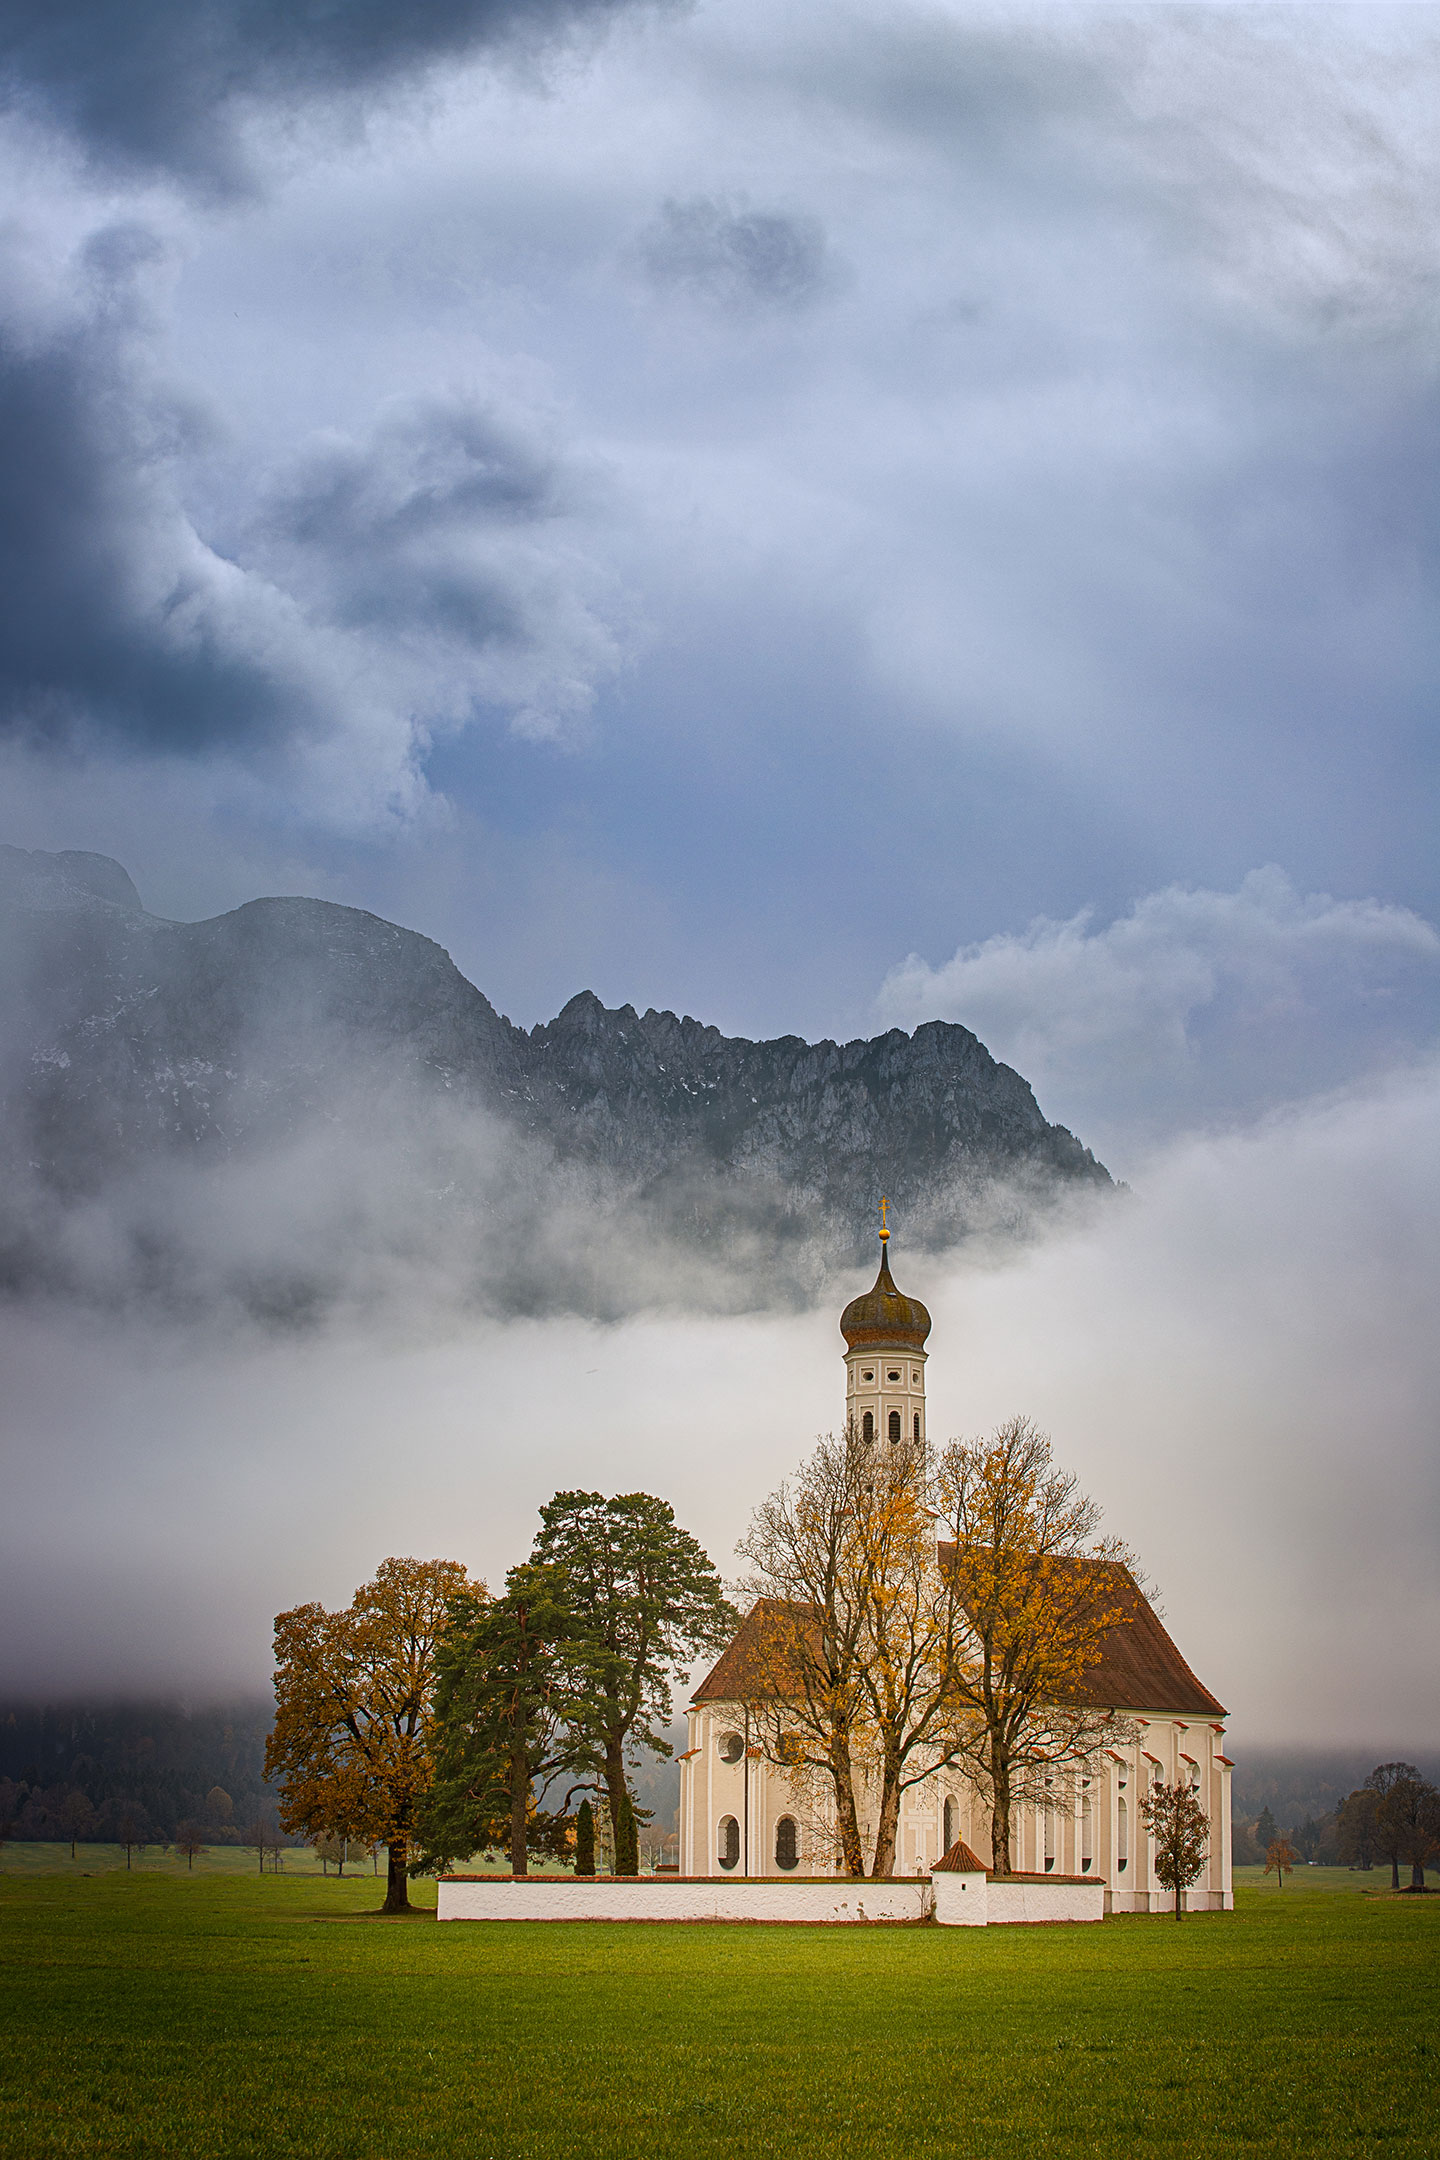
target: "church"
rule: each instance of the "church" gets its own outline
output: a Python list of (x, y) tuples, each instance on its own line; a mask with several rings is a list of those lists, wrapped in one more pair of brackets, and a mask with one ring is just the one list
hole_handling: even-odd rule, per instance
[[(1174, 1897), (1157, 1882), (1139, 1802), (1152, 1782), (1189, 1783), (1209, 1819), (1208, 1857), (1202, 1875), (1184, 1897), (1187, 1911), (1231, 1909), (1230, 1762), (1223, 1750), (1226, 1711), (1193, 1673), (1128, 1570), (1111, 1566), (1106, 1596), (1126, 1616), (1104, 1635), (1099, 1661), (1084, 1673), (1086, 1699), (1119, 1711), (1132, 1738), (1085, 1763), (1073, 1804), (1017, 1808), (1013, 1820), (1012, 1877), (1103, 1884), (1105, 1913), (1169, 1911)], [(786, 1771), (756, 1747), (744, 1700), (760, 1649), (758, 1605), (697, 1689), (689, 1708), (679, 1811), (680, 1877), (778, 1880), (837, 1875), (830, 1842), (815, 1845)], [(882, 1228), (882, 1260), (874, 1287), (844, 1309), (845, 1425), (863, 1443), (879, 1448), (926, 1439), (927, 1308), (898, 1289), (889, 1268), (888, 1231)], [(959, 1771), (943, 1767), (908, 1788), (902, 1799), (894, 1876), (929, 1877), (939, 1868), (990, 1868), (989, 1806)]]

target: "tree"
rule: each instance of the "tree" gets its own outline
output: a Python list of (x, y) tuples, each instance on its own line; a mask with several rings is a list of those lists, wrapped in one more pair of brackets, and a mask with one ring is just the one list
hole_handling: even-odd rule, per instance
[(541, 1511), (542, 1527), (532, 1547), (531, 1562), (548, 1570), (556, 1602), (567, 1611), (572, 1625), (571, 1654), (584, 1662), (586, 1681), (567, 1712), (577, 1765), (592, 1769), (603, 1781), (613, 1823), (618, 1824), (627, 1750), (639, 1746), (666, 1757), (672, 1752), (663, 1732), (673, 1713), (673, 1690), (699, 1654), (724, 1648), (739, 1618), (725, 1599), (718, 1575), (698, 1541), (676, 1524), (670, 1504), (644, 1492), (606, 1498), (592, 1491), (559, 1492)]
[(1399, 1773), (1389, 1777), (1375, 1809), (1376, 1836), (1381, 1850), (1392, 1862), (1392, 1887), (1398, 1887), (1398, 1866), (1405, 1862), (1411, 1869), (1411, 1890), (1425, 1891), (1425, 1869), (1440, 1852), (1440, 1792), (1411, 1765), (1389, 1764), (1372, 1775), (1379, 1777), (1381, 1771)]
[(256, 1850), (258, 1858), (259, 1871), (263, 1877), (267, 1853), (271, 1856), (273, 1862), (280, 1849), (280, 1840), (273, 1826), (262, 1817), (255, 1817), (240, 1833), (241, 1848)]
[(1174, 1910), (1177, 1921), (1183, 1917), (1183, 1892), (1200, 1876), (1207, 1858), (1209, 1821), (1191, 1785), (1181, 1780), (1175, 1784), (1155, 1783), (1140, 1803), (1140, 1815), (1155, 1844), (1155, 1872), (1162, 1885), (1174, 1892)]
[(1283, 1890), (1286, 1873), (1294, 1870), (1297, 1860), (1297, 1856), (1288, 1838), (1281, 1835), (1271, 1840), (1267, 1850), (1265, 1869), (1267, 1875), (1272, 1871), (1277, 1873), (1277, 1887)]
[[(744, 1587), (754, 1600), (748, 1627), (755, 1651), (742, 1683), (749, 1718), (769, 1758), (789, 1771), (798, 1796), (818, 1783), (830, 1806), (838, 1859), (848, 1876), (865, 1875), (856, 1787), (866, 1765), (864, 1658), (866, 1650), (866, 1596), (855, 1524), (867, 1506), (871, 1471), (855, 1434), (820, 1439), (811, 1457), (755, 1513), (737, 1552), (751, 1564)], [(824, 1835), (824, 1812), (807, 1826), (816, 1839)]]
[(557, 1597), (554, 1571), (526, 1562), (509, 1571), (504, 1596), (491, 1601), (473, 1590), (451, 1598), (445, 1629), (437, 1643), (433, 1727), (434, 1776), (416, 1814), (420, 1854), (414, 1868), (445, 1867), (475, 1851), (498, 1844), (508, 1851), (513, 1876), (525, 1876), (531, 1849), (555, 1853), (568, 1847), (568, 1817), (543, 1811), (536, 1802), (560, 1772), (573, 1766), (582, 1752), (573, 1734), (582, 1709), (575, 1692), (588, 1668), (584, 1645), (575, 1643), (572, 1619)]
[(205, 1833), (202, 1825), (186, 1820), (178, 1825), (175, 1839), (176, 1851), (187, 1859), (187, 1872), (193, 1872), (193, 1858), (205, 1851)]
[(581, 1801), (576, 1820), (575, 1869), (577, 1876), (593, 1877), (595, 1873), (595, 1832), (593, 1811), (588, 1799)]
[(139, 1809), (123, 1804), (116, 1814), (114, 1826), (117, 1840), (125, 1850), (127, 1872), (131, 1869), (133, 1851), (143, 1850), (150, 1837), (149, 1827)]
[(1366, 1780), (1366, 1788), (1376, 1795), (1373, 1819), (1376, 1848), (1381, 1856), (1390, 1862), (1392, 1873), (1392, 1890), (1400, 1889), (1400, 1864), (1408, 1854), (1402, 1805), (1388, 1810), (1385, 1804), (1397, 1786), (1419, 1782), (1420, 1774), (1414, 1765), (1399, 1760), (1377, 1765)]
[(1368, 1871), (1373, 1867), (1376, 1848), (1375, 1814), (1379, 1797), (1372, 1788), (1362, 1787), (1352, 1792), (1339, 1807), (1337, 1829), (1337, 1852), (1340, 1862), (1354, 1869)]
[(925, 1447), (908, 1443), (876, 1453), (854, 1430), (822, 1440), (806, 1463), (757, 1512), (738, 1551), (752, 1563), (745, 1587), (756, 1600), (747, 1632), (746, 1723), (768, 1758), (790, 1771), (792, 1790), (813, 1843), (830, 1838), (847, 1873), (865, 1874), (860, 1821), (861, 1794), (875, 1798), (875, 1831), (870, 1866), (875, 1878), (893, 1875), (903, 1792), (961, 1753), (970, 1720), (957, 1695), (956, 1678), (969, 1656), (969, 1626), (954, 1568), (942, 1564), (935, 1535), (933, 1479)]
[(1101, 1511), (1053, 1461), (1051, 1441), (1023, 1417), (1003, 1424), (988, 1442), (951, 1445), (941, 1458), (936, 1485), (937, 1518), (968, 1624), (971, 1653), (953, 1669), (956, 1716), (970, 1721), (960, 1732), (963, 1759), (991, 1806), (992, 1865), (1003, 1874), (1011, 1865), (1013, 1807), (1018, 1802), (1045, 1805), (1064, 1795), (1091, 1756), (1131, 1736), (1131, 1722), (1091, 1697), (1087, 1678), (1116, 1629), (1131, 1624), (1139, 1590), (1136, 1564), (1121, 1540), (1097, 1536)]
[(1267, 1803), (1262, 1809), (1254, 1827), (1253, 1835), (1262, 1852), (1268, 1852), (1269, 1847), (1280, 1834), (1270, 1807)]
[(60, 1805), (59, 1824), (70, 1846), (72, 1862), (77, 1858), (77, 1844), (96, 1823), (96, 1812), (86, 1795), (77, 1788), (70, 1788)]
[(311, 1837), (328, 1833), (385, 1843), (388, 1851), (386, 1913), (408, 1912), (407, 1867), (417, 1808), (431, 1778), (430, 1742), (436, 1647), (450, 1599), (472, 1586), (460, 1563), (393, 1558), (382, 1563), (374, 1580), (358, 1589), (348, 1608), (332, 1614), (313, 1602), (276, 1616), (276, 1716), (265, 1755), (265, 1777), (280, 1781), (282, 1825)]

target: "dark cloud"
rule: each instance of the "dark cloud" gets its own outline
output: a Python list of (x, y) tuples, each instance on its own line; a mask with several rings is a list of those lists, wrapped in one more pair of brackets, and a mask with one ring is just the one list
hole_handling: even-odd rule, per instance
[(510, 565), (503, 569), (486, 553), (485, 540), (557, 515), (565, 494), (555, 462), (475, 401), (453, 397), (408, 401), (389, 408), (367, 441), (330, 440), (304, 456), (273, 492), (266, 520), (267, 543), (294, 564), (293, 576), (321, 592), (337, 622), (447, 638), (477, 648), (524, 638), (527, 612)]
[(11, 0), (0, 24), (0, 96), (67, 127), (102, 161), (142, 170), (158, 168), (225, 190), (254, 183), (236, 131), (246, 109), (265, 104), (293, 110), (306, 103), (369, 93), (485, 47), (534, 45), (588, 18), (606, 17), (626, 0), (409, 0), (401, 7), (384, 0), (74, 0), (60, 8), (39, 0)]
[(313, 727), (319, 715), (300, 684), (263, 652), (265, 638), (247, 636), (239, 574), (205, 547), (184, 512), (175, 484), (176, 461), (204, 432), (201, 414), (158, 382), (148, 365), (143, 280), (165, 252), (153, 233), (130, 225), (95, 234), (79, 259), (74, 305), (59, 325), (38, 326), (15, 310), (0, 325), (0, 728), (49, 743), (100, 730), (155, 748), (194, 750)]
[(811, 300), (830, 282), (832, 271), (823, 229), (815, 219), (735, 207), (703, 197), (667, 202), (641, 238), (638, 254), (648, 276), (661, 289), (684, 291), (722, 306), (740, 301), (768, 306), (791, 306)]
[(547, 733), (586, 707), (593, 682), (616, 664), (613, 636), (590, 604), (599, 581), (572, 529), (583, 488), (529, 421), (456, 394), (390, 403), (365, 439), (328, 435), (299, 452), (269, 485), (258, 513), (231, 501), (225, 553), (196, 530), (186, 486), (213, 430), (207, 416), (163, 380), (145, 284), (166, 254), (152, 232), (130, 226), (101, 231), (84, 247), (59, 310), (12, 306), (0, 320), (0, 735), (48, 749), (118, 742), (128, 750), (273, 763), (335, 745), (374, 806), (406, 785), (417, 741), (430, 726), (483, 708), (510, 713), (532, 733)]

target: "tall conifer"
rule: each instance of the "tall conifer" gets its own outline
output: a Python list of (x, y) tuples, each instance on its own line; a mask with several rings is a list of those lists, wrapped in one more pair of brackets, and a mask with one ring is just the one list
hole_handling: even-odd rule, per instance
[(575, 1869), (578, 1876), (592, 1877), (596, 1874), (595, 1855), (595, 1833), (593, 1812), (589, 1800), (582, 1800), (577, 1814), (576, 1829), (576, 1856)]

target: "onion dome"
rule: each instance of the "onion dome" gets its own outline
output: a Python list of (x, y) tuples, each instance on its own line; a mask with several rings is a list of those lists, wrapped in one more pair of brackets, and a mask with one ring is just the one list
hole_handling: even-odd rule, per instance
[(924, 1304), (899, 1292), (889, 1272), (888, 1245), (883, 1246), (879, 1273), (872, 1289), (848, 1303), (841, 1316), (840, 1329), (850, 1350), (863, 1346), (891, 1346), (920, 1351), (931, 1329), (931, 1317)]

